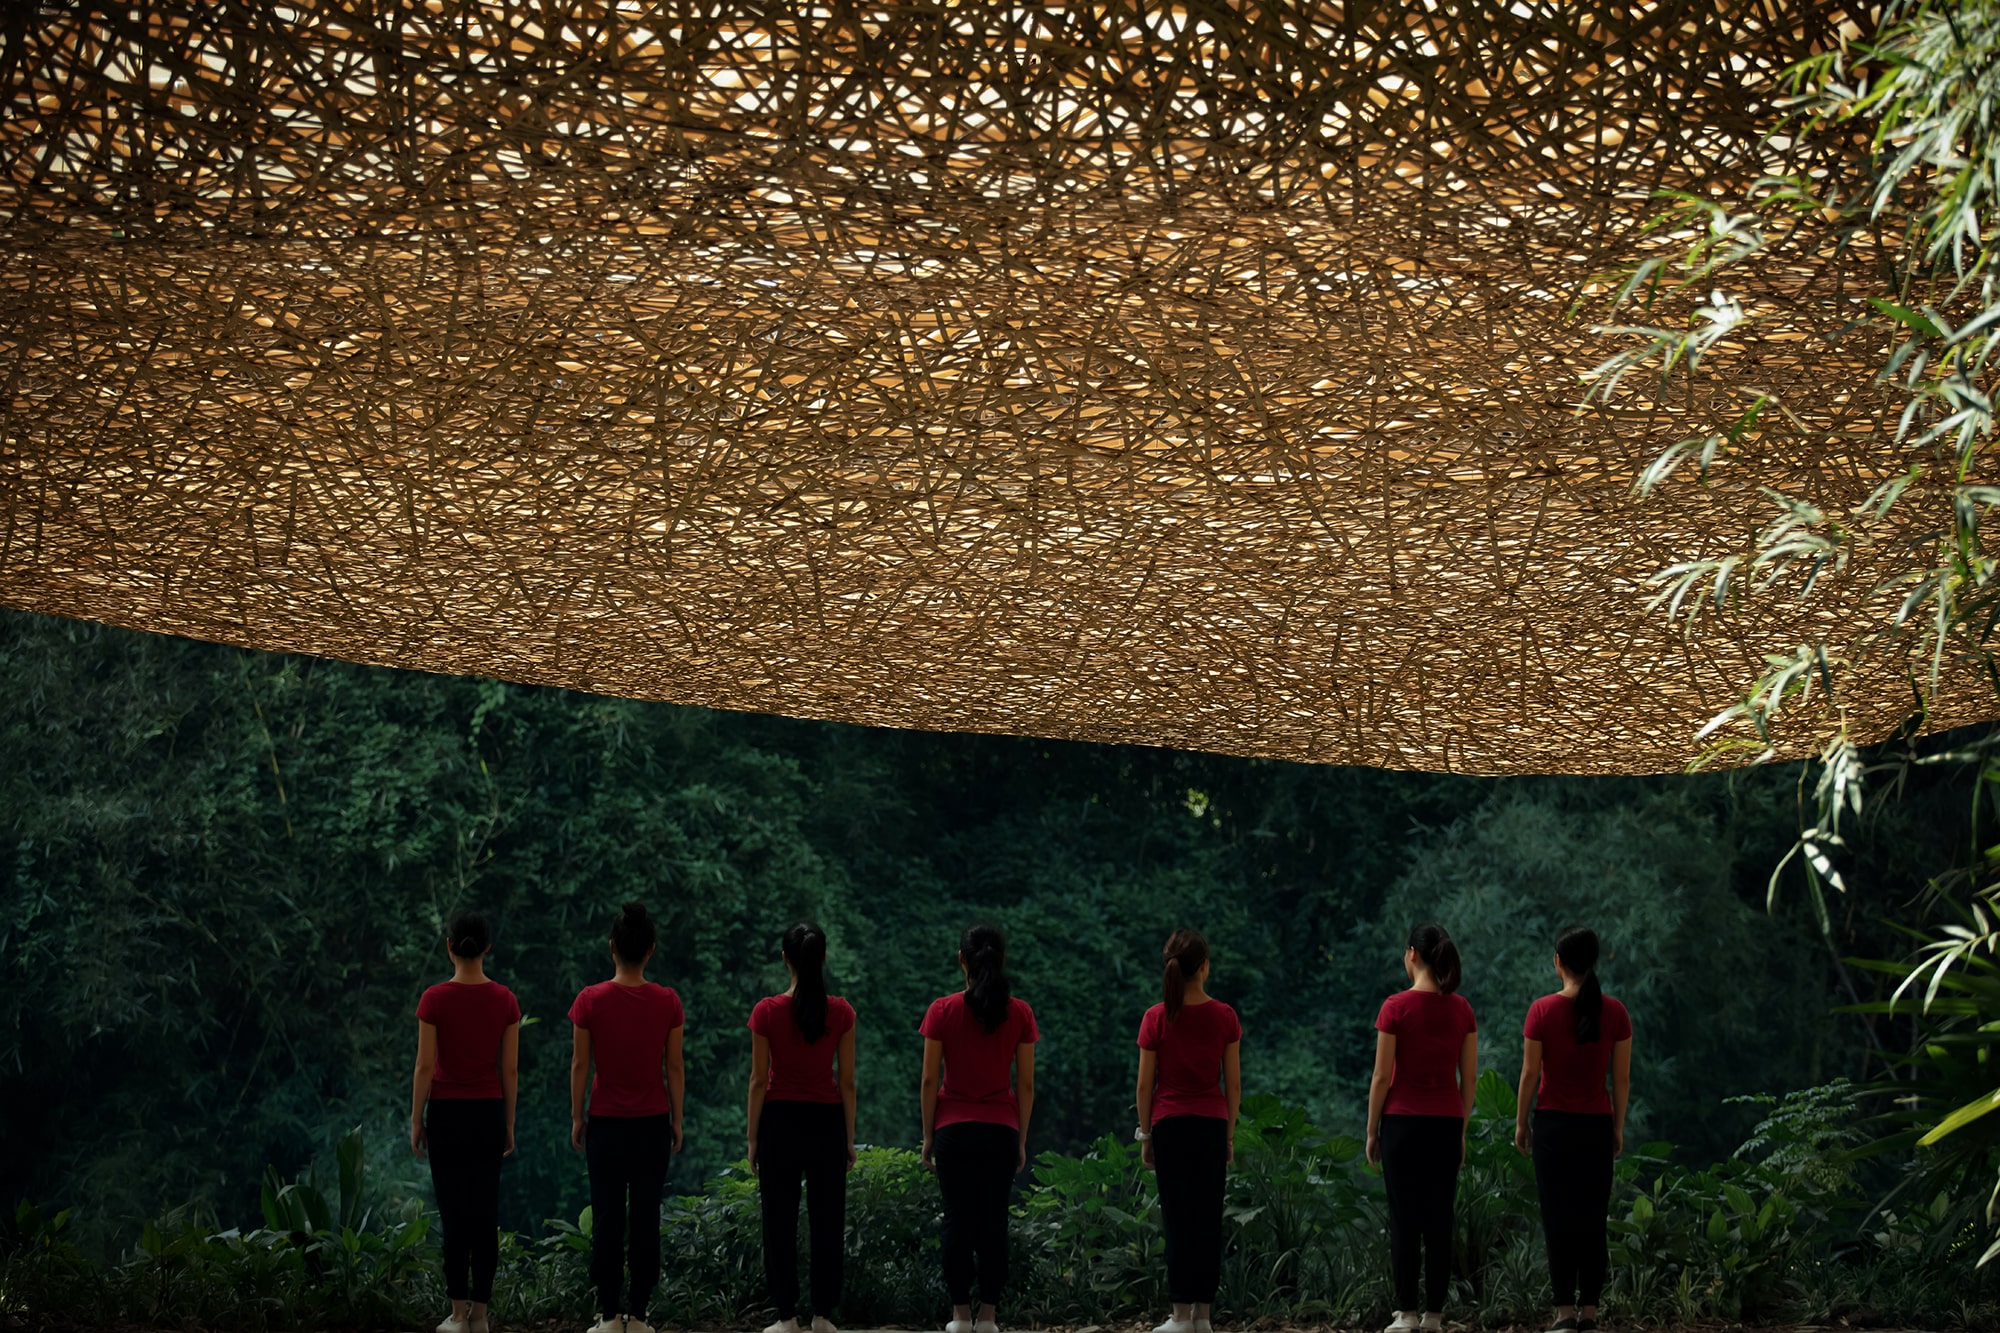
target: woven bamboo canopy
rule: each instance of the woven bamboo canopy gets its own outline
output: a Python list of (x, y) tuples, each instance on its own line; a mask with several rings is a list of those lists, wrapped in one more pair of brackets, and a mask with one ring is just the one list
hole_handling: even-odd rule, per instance
[[(1579, 374), (1611, 349), (1565, 313), (1585, 275), (1638, 257), (1653, 192), (1751, 173), (1760, 120), (1784, 64), (1835, 39), (1847, 10), (1777, 1), (1395, 3), (654, 3), (644, 0), (227, 0), (150, 10), (87, 3), (10, 8), (0, 129), (0, 333), (10, 383), (0, 464), (0, 600), (12, 606), (265, 648), (723, 707), (872, 723), (1159, 744), (1297, 759), (1485, 772), (1665, 770), (1686, 762), (1694, 730), (1754, 675), (1758, 655), (1838, 630), (1852, 603), (1776, 604), (1691, 641), (1647, 608), (1646, 574), (1741, 539), (1769, 514), (1755, 482), (1783, 482), (1849, 501), (1903, 466), (1875, 344), (1828, 340), (1873, 282), (1867, 253), (1764, 265), (1745, 298), (1766, 316), (1715, 383), (1579, 413)], [(1742, 466), (1639, 504), (1633, 475), (1712, 404), (1750, 387), (1779, 396), (1800, 427), (1762, 437)], [(1939, 725), (1991, 711), (1970, 685), (1945, 701)], [(1879, 719), (1888, 728), (1911, 696), (1886, 663)]]

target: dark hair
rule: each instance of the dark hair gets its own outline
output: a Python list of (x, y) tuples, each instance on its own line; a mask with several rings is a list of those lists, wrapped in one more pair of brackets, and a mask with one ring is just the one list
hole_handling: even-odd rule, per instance
[(492, 934), (489, 922), (483, 914), (468, 910), (460, 910), (452, 915), (446, 927), (446, 938), (449, 950), (456, 958), (475, 959), (482, 957), (490, 948)]
[(1461, 967), (1458, 951), (1443, 927), (1434, 923), (1426, 923), (1413, 928), (1408, 939), (1408, 947), (1415, 950), (1441, 991), (1449, 995), (1457, 990), (1461, 980)]
[(965, 965), (968, 979), (966, 1003), (975, 1018), (988, 1033), (996, 1032), (1009, 1013), (1011, 992), (1005, 972), (1005, 940), (1000, 930), (990, 925), (976, 925), (967, 929), (961, 937), (959, 952)]
[(797, 978), (790, 1010), (805, 1041), (809, 1044), (816, 1043), (827, 1031), (828, 998), (824, 976), (826, 944), (824, 932), (815, 924), (801, 922), (787, 929), (781, 941), (781, 952)]
[(1204, 938), (1193, 929), (1181, 928), (1171, 934), (1163, 949), (1164, 971), (1162, 996), (1167, 1018), (1172, 1021), (1182, 1010), (1186, 982), (1200, 971), (1209, 958), (1209, 950)]
[(610, 930), (610, 941), (618, 958), (629, 965), (643, 964), (657, 942), (657, 930), (646, 909), (636, 901), (624, 904)]
[(1579, 982), (1579, 992), (1573, 1003), (1575, 1040), (1580, 1043), (1595, 1042), (1600, 1037), (1603, 995), (1595, 970), (1600, 954), (1600, 942), (1592, 929), (1570, 925), (1559, 932), (1555, 946), (1556, 955), (1562, 964)]

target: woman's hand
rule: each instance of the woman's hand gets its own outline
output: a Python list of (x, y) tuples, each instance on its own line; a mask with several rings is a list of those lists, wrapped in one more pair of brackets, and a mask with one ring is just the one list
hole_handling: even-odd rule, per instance
[(850, 1139), (847, 1144), (847, 1169), (851, 1172), (858, 1163), (858, 1155), (855, 1143)]
[(753, 1176), (760, 1175), (760, 1166), (757, 1153), (757, 1144), (755, 1139), (750, 1139), (747, 1144), (746, 1156), (750, 1170)]
[(1533, 1135), (1532, 1130), (1528, 1122), (1524, 1120), (1517, 1120), (1514, 1143), (1518, 1151), (1523, 1155), (1531, 1155), (1533, 1144)]
[(1018, 1141), (1016, 1175), (1026, 1170), (1028, 1157), (1024, 1139)]
[(1624, 1150), (1624, 1133), (1622, 1125), (1615, 1125), (1613, 1133), (1614, 1158), (1621, 1157)]
[(427, 1132), (423, 1119), (419, 1116), (412, 1116), (410, 1123), (410, 1145), (414, 1156), (421, 1161), (427, 1154)]
[(1141, 1142), (1141, 1158), (1143, 1166), (1148, 1169), (1156, 1169), (1153, 1143), (1150, 1138)]
[(585, 1120), (581, 1117), (573, 1117), (570, 1138), (571, 1143), (574, 1150), (580, 1152), (584, 1151), (585, 1145)]
[(672, 1124), (672, 1152), (677, 1154), (683, 1150), (683, 1125), (677, 1117)]
[(927, 1137), (922, 1142), (920, 1154), (921, 1166), (928, 1171), (935, 1171), (935, 1165), (933, 1159), (933, 1144), (931, 1138)]
[(1461, 1142), (1461, 1153), (1459, 1166), (1462, 1170), (1468, 1161), (1469, 1120), (1462, 1121)]
[(1379, 1167), (1382, 1156), (1381, 1134), (1379, 1128), (1368, 1130), (1366, 1135), (1364, 1153), (1366, 1163), (1371, 1167)]
[(1226, 1151), (1225, 1166), (1233, 1166), (1236, 1155), (1236, 1147), (1234, 1137), (1234, 1129), (1233, 1124), (1226, 1145)]
[(511, 1124), (506, 1127), (503, 1157), (511, 1157), (515, 1155), (516, 1149), (515, 1128)]

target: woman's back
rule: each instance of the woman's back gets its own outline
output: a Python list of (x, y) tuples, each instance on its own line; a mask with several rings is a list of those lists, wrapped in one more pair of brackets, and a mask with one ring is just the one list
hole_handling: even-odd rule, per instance
[(671, 1105), (664, 1082), (664, 1058), (670, 1033), (685, 1023), (682, 1004), (674, 990), (648, 981), (632, 987), (611, 979), (584, 988), (568, 1013), (573, 1023), (590, 1034), (590, 1055), (595, 1068), (590, 1091), (590, 1113), (595, 1116), (634, 1117), (670, 1114)]
[(1536, 999), (1524, 1022), (1524, 1036), (1542, 1044), (1542, 1073), (1534, 1104), (1540, 1109), (1607, 1115), (1613, 1111), (1607, 1076), (1615, 1045), (1633, 1036), (1628, 1010), (1614, 997), (1602, 996), (1597, 1039), (1580, 1043), (1576, 1036), (1576, 1001), (1558, 992)]
[(416, 1017), (437, 1029), (437, 1063), (429, 1087), (429, 1097), (440, 1100), (485, 1099), (502, 1097), (499, 1067), (501, 1044), (508, 1027), (520, 1021), (521, 1013), (515, 995), (506, 987), (489, 979), (478, 983), (448, 981), (428, 987), (420, 998)]
[(933, 1001), (920, 1027), (921, 1035), (940, 1042), (943, 1055), (943, 1080), (938, 1094), (936, 1127), (966, 1121), (1018, 1125), (1018, 1100), (1011, 1078), (1017, 1047), (1038, 1040), (1038, 1030), (1030, 1007), (1018, 997), (1008, 997), (1006, 1014), (994, 1030), (988, 1031), (972, 1010), (964, 992), (958, 992)]
[(1384, 1112), (1390, 1114), (1462, 1116), (1463, 1108), (1457, 1075), (1465, 1037), (1477, 1030), (1472, 1006), (1461, 995), (1412, 987), (1390, 996), (1382, 1006), (1375, 1027), (1396, 1037), (1395, 1064)]
[(796, 1017), (793, 996), (782, 994), (763, 998), (753, 1008), (747, 1027), (767, 1040), (770, 1062), (765, 1095), (775, 1101), (839, 1102), (841, 1096), (834, 1061), (844, 1035), (856, 1026), (856, 1014), (849, 1002), (839, 996), (826, 997), (824, 1030), (816, 1041), (807, 1042)]

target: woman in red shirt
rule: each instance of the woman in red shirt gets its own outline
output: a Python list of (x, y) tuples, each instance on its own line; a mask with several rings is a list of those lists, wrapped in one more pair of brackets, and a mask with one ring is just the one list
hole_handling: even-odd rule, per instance
[[(976, 925), (963, 934), (957, 960), (966, 979), (964, 990), (933, 1001), (919, 1029), (925, 1039), (921, 1088), (922, 1160), (938, 1174), (944, 1208), (941, 1238), (944, 1277), (955, 1310), (946, 1333), (997, 1333), (997, 1302), (1007, 1275), (1007, 1213), (1012, 1178), (1026, 1166), (1026, 1143), (1033, 1103), (1033, 1046), (1039, 1035), (1029, 1005), (1013, 996), (1005, 972), (1005, 940), (997, 928)], [(970, 1298), (976, 1271), (982, 1301), (975, 1321)]]
[[(1465, 1157), (1465, 1135), (1477, 1077), (1476, 1020), (1471, 1006), (1456, 993), (1460, 980), (1459, 953), (1442, 926), (1424, 923), (1411, 932), (1403, 961), (1411, 986), (1385, 999), (1377, 1018), (1378, 1041), (1368, 1109), (1366, 1154), (1369, 1164), (1381, 1164), (1388, 1203), (1392, 1275), (1397, 1306), (1387, 1333), (1440, 1328), (1452, 1257), (1452, 1220), (1458, 1172)], [(1422, 1269), (1424, 1304), (1418, 1307), (1418, 1277)]]
[(1153, 1333), (1211, 1333), (1210, 1314), (1220, 1277), (1224, 1189), (1227, 1166), (1233, 1162), (1233, 1138), (1240, 1100), (1240, 1024), (1234, 1009), (1206, 994), (1211, 961), (1205, 939), (1192, 929), (1175, 930), (1164, 946), (1163, 1001), (1146, 1010), (1137, 1035), (1140, 1049), (1137, 1095), (1143, 1161), (1156, 1170), (1165, 1242), (1171, 1314)]
[(842, 1291), (846, 1172), (855, 1165), (855, 1012), (845, 999), (828, 996), (824, 976), (826, 938), (819, 926), (801, 922), (783, 935), (780, 950), (792, 981), (786, 992), (760, 1000), (751, 1012), (752, 1062), (748, 1096), (748, 1160), (759, 1181), (766, 1288), (778, 1319), (764, 1333), (798, 1333), (797, 1223), (803, 1177), (809, 1219), (813, 1333), (838, 1333), (830, 1321)]
[(1603, 994), (1596, 973), (1601, 944), (1592, 930), (1575, 926), (1564, 929), (1556, 940), (1554, 966), (1562, 985), (1560, 991), (1534, 1001), (1524, 1022), (1524, 1055), (1517, 1105), (1516, 1147), (1533, 1157), (1557, 1314), (1555, 1330), (1595, 1330), (1597, 1307), (1608, 1268), (1607, 1218), (1615, 1158), (1621, 1154), (1629, 1091), (1632, 1027), (1628, 1012), (1619, 1001)]
[[(656, 949), (657, 929), (642, 905), (627, 902), (611, 928), (609, 943), (615, 977), (584, 988), (569, 1009), (574, 1031), (571, 1088), (573, 1147), (586, 1153), (593, 1220), (591, 1277), (597, 1292), (599, 1321), (591, 1333), (654, 1333), (645, 1316), (660, 1274), (660, 1208), (668, 1165), (682, 1144), (684, 1012), (674, 990), (645, 980), (644, 971)], [(629, 1262), (629, 1288), (623, 1284)]]
[(513, 992), (484, 975), (484, 959), (490, 949), (491, 928), (482, 914), (461, 910), (447, 923), (446, 944), (453, 971), (451, 980), (427, 988), (418, 1004), (419, 1034), (410, 1123), (410, 1146), (420, 1159), (428, 1154), (440, 1220), (446, 1287), (453, 1311), (438, 1327), (438, 1333), (487, 1333), (487, 1315), (498, 1259), (498, 1198), (501, 1161), (513, 1153), (520, 1009)]

